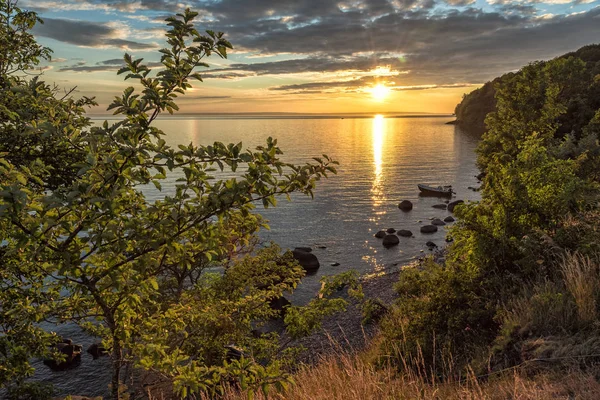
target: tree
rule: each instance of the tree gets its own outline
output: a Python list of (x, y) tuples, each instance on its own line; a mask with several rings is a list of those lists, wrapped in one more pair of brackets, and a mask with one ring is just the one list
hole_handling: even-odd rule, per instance
[[(290, 255), (273, 246), (241, 259), (234, 257), (241, 250), (248, 252), (257, 230), (265, 223), (251, 211), (258, 201), (266, 207), (276, 204), (276, 196), (299, 192), (311, 195), (317, 181), (335, 171), (335, 163), (326, 156), (300, 167), (283, 162), (274, 138), (253, 150), (243, 150), (243, 144), (181, 145), (176, 150), (166, 145), (161, 131), (151, 125), (161, 113), (177, 111), (176, 98), (192, 86), (190, 80), (202, 80), (197, 68), (207, 66), (202, 59), (212, 55), (226, 57), (231, 46), (221, 33), (200, 34), (193, 25), (197, 13), (188, 10), (168, 19), (167, 48), (160, 50), (163, 67), (156, 75), (140, 60), (125, 54), (125, 67), (118, 72), (140, 84), (141, 92), (129, 87), (108, 108), (124, 119), (88, 129), (83, 107), (92, 101), (54, 98), (55, 103), (37, 113), (19, 116), (20, 124), (10, 124), (14, 135), (34, 125), (38, 132), (84, 156), (73, 163), (75, 173), (49, 189), (45, 179), (52, 166), (41, 156), (19, 164), (4, 154), (0, 160), (0, 251), (3, 267), (0, 316), (3, 366), (0, 385), (31, 372), (26, 359), (33, 354), (42, 354), (52, 337), (35, 328), (37, 322), (50, 319), (79, 324), (91, 333), (102, 337), (112, 356), (112, 397), (119, 400), (123, 366), (132, 364), (169, 375), (182, 397), (200, 391), (218, 392), (220, 386), (233, 378), (253, 388), (285, 383), (275, 334), (252, 338), (251, 330), (275, 314), (268, 303), (295, 287), (304, 273)], [(152, 203), (144, 197), (139, 185), (153, 183), (159, 191), (167, 175), (179, 178), (175, 191)], [(315, 316), (322, 316), (343, 308), (344, 301), (323, 299), (316, 304)], [(52, 117), (64, 111), (61, 121), (71, 118), (81, 123), (72, 130), (54, 129)], [(248, 349), (239, 360), (232, 360), (223, 344), (229, 340)], [(205, 268), (218, 265), (226, 266), (222, 274), (206, 273)], [(41, 82), (14, 79), (17, 89)], [(226, 169), (237, 176), (223, 181), (215, 177)], [(250, 361), (270, 355), (265, 367)], [(4, 0), (2, 9), (8, 16), (13, 8)], [(27, 29), (38, 19), (30, 13)], [(23, 99), (28, 107), (35, 101), (30, 96)], [(13, 52), (27, 51), (27, 47), (16, 47)], [(12, 80), (9, 70), (3, 81)], [(27, 331), (26, 342), (19, 334)], [(37, 336), (51, 337), (42, 342)], [(29, 67), (38, 61), (31, 57)]]

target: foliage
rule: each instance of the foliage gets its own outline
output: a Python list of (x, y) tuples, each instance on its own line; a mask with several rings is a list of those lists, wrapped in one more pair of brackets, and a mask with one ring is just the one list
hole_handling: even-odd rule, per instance
[[(396, 287), (400, 298), (396, 307), (383, 321), (384, 347), (400, 365), (406, 366), (405, 360), (423, 354), (425, 372), (439, 373), (445, 353), (452, 352), (458, 368), (489, 368), (509, 366), (521, 362), (522, 353), (514, 351), (531, 337), (570, 334), (599, 322), (595, 309), (595, 285), (587, 283), (597, 280), (589, 263), (571, 261), (568, 274), (557, 261), (568, 251), (581, 251), (589, 256), (597, 247), (597, 202), (599, 191), (598, 171), (600, 167), (597, 118), (600, 105), (593, 96), (597, 89), (597, 60), (569, 55), (546, 62), (531, 63), (516, 73), (504, 75), (495, 83), (495, 111), (488, 114), (486, 119), (487, 129), (478, 148), (478, 163), (484, 174), (481, 202), (461, 205), (454, 210), (460, 221), (450, 230), (455, 242), (449, 247), (444, 267), (430, 262), (421, 269), (403, 272)], [(480, 96), (482, 92), (475, 92), (464, 105)]]
[[(563, 59), (576, 59), (586, 64), (586, 77), (576, 76), (571, 76), (572, 81), (567, 90), (562, 91), (559, 95), (560, 102), (567, 108), (565, 114), (559, 119), (558, 136), (563, 137), (573, 132), (580, 132), (590, 118), (600, 106), (600, 85), (596, 78), (600, 72), (600, 45), (591, 45), (582, 47), (578, 50), (559, 57), (551, 62)], [(462, 102), (456, 106), (455, 112), (458, 124), (461, 128), (482, 133), (486, 130), (485, 118), (488, 114), (497, 110), (496, 101), (496, 91), (517, 75), (522, 74), (523, 70), (515, 74), (511, 72), (486, 83), (480, 88), (464, 96)], [(533, 67), (546, 64), (544, 62), (533, 63)], [(568, 74), (563, 75), (567, 78)], [(530, 90), (525, 87), (523, 89)]]
[[(42, 21), (33, 12), (23, 11), (16, 6), (16, 0), (1, 0), (0, 5), (0, 47), (3, 51), (0, 55), (0, 153), (6, 153), (4, 157), (14, 165), (36, 169), (36, 174), (42, 181), (38, 184), (43, 189), (53, 189), (69, 183), (75, 178), (78, 168), (77, 163), (82, 162), (85, 156), (84, 145), (80, 140), (81, 130), (90, 127), (89, 119), (83, 115), (85, 108), (96, 104), (93, 99), (86, 97), (74, 100), (71, 96), (72, 90), (61, 95), (57, 87), (53, 87), (40, 80), (37, 75), (32, 79), (24, 79), (42, 59), (50, 60), (51, 49), (40, 46), (28, 31), (37, 23)], [(41, 169), (39, 159), (45, 168)]]
[[(275, 205), (275, 196), (298, 192), (310, 195), (319, 179), (335, 172), (334, 163), (327, 156), (301, 167), (283, 162), (276, 140), (270, 138), (255, 150), (244, 150), (242, 144), (182, 145), (175, 149), (166, 145), (162, 132), (151, 124), (161, 113), (177, 111), (176, 98), (191, 87), (191, 80), (202, 80), (196, 68), (205, 67), (204, 58), (213, 55), (225, 58), (232, 45), (218, 32), (199, 33), (192, 23), (198, 14), (189, 10), (168, 19), (167, 48), (161, 50), (163, 68), (156, 75), (140, 60), (125, 54), (126, 67), (118, 71), (142, 89), (129, 88), (108, 107), (123, 119), (90, 128), (83, 108), (94, 103), (89, 99), (56, 98), (55, 92), (38, 79), (17, 78), (10, 69), (0, 78), (16, 88), (0, 99), (0, 106), (15, 121), (2, 124), (6, 136), (23, 136), (23, 146), (32, 146), (29, 140), (53, 143), (67, 155), (78, 154), (65, 170), (57, 170), (48, 159), (53, 156), (41, 145), (20, 161), (0, 152), (0, 251), (2, 266), (0, 284), (0, 386), (31, 374), (30, 356), (47, 354), (47, 346), (59, 338), (39, 330), (37, 323), (47, 320), (79, 324), (89, 332), (102, 338), (112, 357), (112, 398), (119, 399), (123, 366), (131, 364), (155, 371), (172, 379), (180, 396), (193, 396), (199, 391), (216, 394), (223, 383), (235, 380), (253, 390), (287, 382), (278, 353), (276, 334), (253, 336), (252, 332), (274, 314), (268, 302), (295, 288), (303, 274), (289, 253), (283, 253), (275, 246), (252, 253), (256, 232), (265, 222), (253, 212), (254, 204)], [(343, 307), (342, 300), (322, 298), (305, 308), (293, 308), (287, 321), (293, 334), (306, 333), (319, 326), (319, 318)], [(38, 19), (30, 12), (23, 33), (28, 40), (15, 47), (16, 54), (31, 52), (27, 68), (37, 63), (40, 50), (26, 33)], [(176, 190), (151, 203), (139, 188), (152, 182), (159, 191), (166, 177), (177, 177)], [(3, 0), (1, 14), (6, 17), (21, 12)], [(241, 346), (243, 356), (232, 355), (224, 345)], [(226, 172), (236, 178), (219, 179)]]

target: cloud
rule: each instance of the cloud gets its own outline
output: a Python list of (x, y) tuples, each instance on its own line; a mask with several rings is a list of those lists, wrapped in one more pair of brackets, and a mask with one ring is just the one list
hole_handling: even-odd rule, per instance
[(78, 20), (64, 19), (44, 18), (44, 24), (40, 24), (36, 25), (33, 31), (35, 35), (46, 37), (67, 43), (85, 47), (106, 48), (115, 48), (137, 50), (145, 50), (157, 48), (159, 45), (152, 43), (144, 43), (123, 39), (124, 34), (122, 25), (112, 24), (107, 24)]
[[(123, 60), (124, 59), (119, 58), (115, 59), (110, 59), (98, 62), (94, 65), (89, 65), (84, 61), (80, 61), (72, 65), (63, 67), (58, 70), (60, 72), (88, 72), (86, 73), (95, 72), (115, 72), (126, 65)], [(150, 68), (157, 67), (164, 67), (162, 63), (158, 62), (144, 62), (142, 63)]]
[[(270, 90), (302, 92), (328, 90), (340, 90), (360, 84), (365, 85), (383, 77), (371, 72), (378, 67), (387, 67), (396, 86), (408, 90), (422, 90), (430, 85), (440, 88), (468, 83), (481, 83), (508, 71), (515, 70), (535, 59), (548, 59), (600, 40), (600, 7), (584, 6), (585, 0), (574, 3), (580, 7), (568, 12), (584, 12), (568, 16), (553, 8), (551, 19), (538, 0), (489, 0), (485, 8), (476, 8), (481, 3), (470, 0), (343, 0), (335, 1), (313, 0), (185, 0), (185, 4), (200, 12), (198, 28), (226, 32), (226, 36), (234, 45), (234, 55), (243, 52), (246, 60), (255, 61), (252, 57), (274, 56), (276, 61), (235, 63), (202, 72), (203, 77), (214, 79), (241, 79), (258, 76), (285, 77), (289, 85), (276, 86)], [(38, 34), (81, 46), (98, 47), (117, 47), (143, 50), (153, 48), (147, 41), (159, 36), (160, 32), (153, 23), (164, 20), (167, 14), (182, 11), (175, 0), (65, 0), (61, 2), (38, 1), (39, 7), (59, 3), (65, 8), (70, 5), (109, 12), (137, 10), (136, 14), (124, 15), (141, 28), (134, 30), (124, 23), (113, 24), (46, 18), (46, 24), (35, 29)], [(117, 69), (114, 65), (71, 65), (64, 70), (87, 72)], [(564, 0), (545, 0), (542, 4), (566, 2)], [(277, 60), (284, 53), (287, 60)], [(293, 87), (313, 83), (314, 87), (307, 86)]]

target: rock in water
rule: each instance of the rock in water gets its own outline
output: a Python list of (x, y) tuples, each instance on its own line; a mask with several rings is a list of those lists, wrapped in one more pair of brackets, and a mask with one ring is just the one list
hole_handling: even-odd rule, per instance
[(396, 232), (397, 231), (393, 228), (389, 228), (385, 231), (389, 234), (392, 234)]
[(285, 316), (286, 308), (290, 306), (291, 306), (291, 302), (286, 298), (282, 296), (281, 297), (275, 298), (269, 300), (269, 304), (271, 308), (272, 309), (276, 311), (278, 315), (282, 317)]
[(436, 218), (432, 220), (431, 224), (434, 225), (439, 226), (443, 226), (447, 224), (439, 218)]
[(434, 242), (430, 241), (429, 240), (426, 244), (427, 247), (432, 248), (437, 247), (437, 246)]
[(462, 200), (455, 200), (457, 201), (450, 202), (447, 207), (448, 211), (453, 212), (455, 207), (459, 204), (464, 203), (464, 201)]
[(411, 202), (407, 200), (404, 200), (399, 203), (398, 208), (403, 211), (408, 211), (412, 210), (413, 206), (412, 202)]
[(307, 252), (309, 253), (312, 252), (312, 248), (308, 247), (296, 247), (295, 250), (297, 250)]
[(444, 220), (444, 222), (449, 223), (453, 222), (456, 220), (451, 216), (447, 216)]
[(383, 238), (383, 246), (387, 248), (392, 247), (399, 244), (399, 240), (398, 236), (394, 235), (387, 235), (387, 236)]
[(74, 345), (70, 339), (66, 339), (61, 342), (56, 344), (55, 350), (65, 355), (64, 361), (58, 362), (53, 359), (44, 359), (43, 363), (49, 367), (54, 370), (61, 370), (71, 368), (76, 366), (80, 364), (82, 347), (81, 345)]
[(292, 253), (294, 257), (304, 269), (308, 272), (313, 272), (317, 270), (320, 266), (318, 259), (314, 254), (300, 250), (294, 249)]
[(380, 239), (385, 237), (388, 234), (385, 231), (381, 230), (382, 231), (378, 231), (374, 236), (377, 238), (381, 238)]
[(397, 230), (397, 235), (404, 237), (412, 237), (413, 234), (412, 233), (410, 230), (399, 230), (398, 232)]
[(439, 209), (443, 209), (443, 210), (447, 209), (447, 205), (442, 203), (443, 204), (438, 204), (431, 206), (434, 208)]
[(108, 350), (101, 344), (103, 343), (94, 343), (88, 347), (87, 352), (88, 353), (92, 355), (93, 359), (96, 359), (100, 357), (108, 354)]
[(432, 233), (434, 233), (438, 231), (438, 227), (434, 225), (425, 225), (420, 228), (421, 233), (427, 234)]

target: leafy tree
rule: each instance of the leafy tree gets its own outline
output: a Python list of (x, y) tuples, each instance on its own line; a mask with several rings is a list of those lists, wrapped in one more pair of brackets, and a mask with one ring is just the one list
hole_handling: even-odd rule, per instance
[(36, 76), (32, 79), (24, 79), (31, 74), (36, 75), (34, 69), (40, 60), (50, 60), (51, 50), (38, 44), (28, 30), (41, 21), (34, 12), (20, 10), (14, 0), (1, 0), (0, 5), (0, 69), (0, 153), (6, 153), (5, 158), (14, 165), (29, 167), (37, 160), (41, 160), (46, 167), (46, 171), (37, 171), (42, 181), (36, 184), (42, 189), (54, 189), (75, 179), (78, 168), (76, 164), (85, 158), (84, 144), (80, 141), (81, 130), (90, 126), (89, 119), (83, 113), (85, 108), (96, 104), (92, 98), (72, 99), (72, 90), (61, 95), (57, 87), (46, 84)]
[[(3, 82), (11, 81), (16, 94), (33, 85), (43, 85), (44, 96), (53, 99), (47, 107), (36, 103), (34, 90), (17, 101), (3, 96), (1, 106), (18, 113), (30, 106), (37, 112), (19, 114), (5, 128), (10, 135), (24, 133), (32, 125), (40, 135), (84, 156), (75, 160), (60, 182), (45, 181), (54, 167), (43, 157), (45, 150), (25, 161), (12, 160), (5, 152), (0, 159), (0, 252), (2, 259), (0, 326), (0, 386), (31, 373), (28, 357), (47, 352), (47, 345), (57, 338), (35, 327), (42, 320), (76, 323), (102, 338), (112, 357), (112, 398), (120, 399), (123, 366), (133, 364), (170, 377), (181, 397), (204, 391), (217, 394), (223, 384), (235, 379), (244, 387), (267, 389), (271, 384), (284, 385), (287, 379), (276, 334), (253, 336), (251, 331), (275, 314), (268, 302), (295, 288), (303, 274), (289, 253), (282, 254), (276, 246), (251, 253), (255, 232), (265, 223), (252, 211), (257, 201), (267, 207), (276, 204), (275, 196), (299, 192), (311, 195), (317, 181), (335, 170), (335, 163), (326, 156), (302, 166), (284, 163), (274, 138), (253, 150), (243, 150), (242, 144), (181, 145), (176, 149), (166, 145), (161, 131), (151, 125), (161, 113), (177, 111), (176, 98), (191, 87), (191, 80), (202, 80), (196, 68), (208, 66), (202, 60), (211, 55), (225, 57), (231, 46), (221, 33), (200, 34), (193, 25), (197, 13), (188, 10), (168, 19), (167, 48), (161, 50), (163, 68), (155, 75), (141, 60), (124, 55), (126, 66), (118, 72), (139, 83), (140, 91), (130, 87), (108, 107), (123, 120), (89, 128), (83, 109), (93, 101), (56, 98), (40, 80), (15, 79), (6, 71)], [(323, 299), (305, 310), (295, 309), (295, 315), (312, 315), (311, 328), (318, 328), (318, 318), (344, 308), (345, 302)], [(151, 203), (139, 188), (152, 182), (158, 191), (168, 175), (177, 177), (176, 190)], [(238, 360), (223, 345), (232, 343), (245, 348)], [(304, 318), (286, 320), (292, 331), (300, 332)], [(4, 0), (1, 8), (5, 16), (20, 12)], [(224, 180), (218, 178), (223, 170), (235, 173), (236, 177)], [(207, 267), (224, 266), (224, 273), (207, 273)], [(31, 12), (23, 34), (38, 20)], [(68, 130), (51, 120), (58, 114), (60, 124), (69, 122)], [(24, 42), (14, 52), (29, 51)], [(38, 60), (32, 56), (26, 67), (34, 66)], [(241, 252), (254, 254), (241, 259), (236, 256)], [(262, 365), (251, 360), (266, 360)]]
[(555, 260), (566, 250), (574, 251), (590, 243), (580, 235), (572, 236), (565, 218), (586, 219), (584, 212), (596, 209), (599, 191), (597, 170), (600, 166), (597, 121), (598, 109), (587, 111), (597, 103), (586, 96), (595, 90), (596, 82), (590, 79), (590, 65), (575, 57), (561, 57), (554, 60), (527, 65), (517, 73), (506, 75), (497, 81), (495, 92), (495, 111), (488, 114), (486, 120), (487, 129), (478, 148), (478, 163), (484, 173), (481, 202), (456, 206), (455, 210), (459, 220), (450, 233), (455, 242), (449, 247), (444, 267), (429, 262), (422, 271), (416, 270), (401, 274), (397, 289), (400, 297), (396, 309), (383, 321), (387, 348), (401, 347), (402, 353), (398, 360), (416, 358), (419, 369), (424, 361), (428, 370), (445, 364), (440, 350), (451, 350), (455, 361), (460, 366), (488, 359), (490, 349), (502, 330), (504, 307), (523, 294), (537, 282), (546, 279), (562, 283), (562, 273)]

